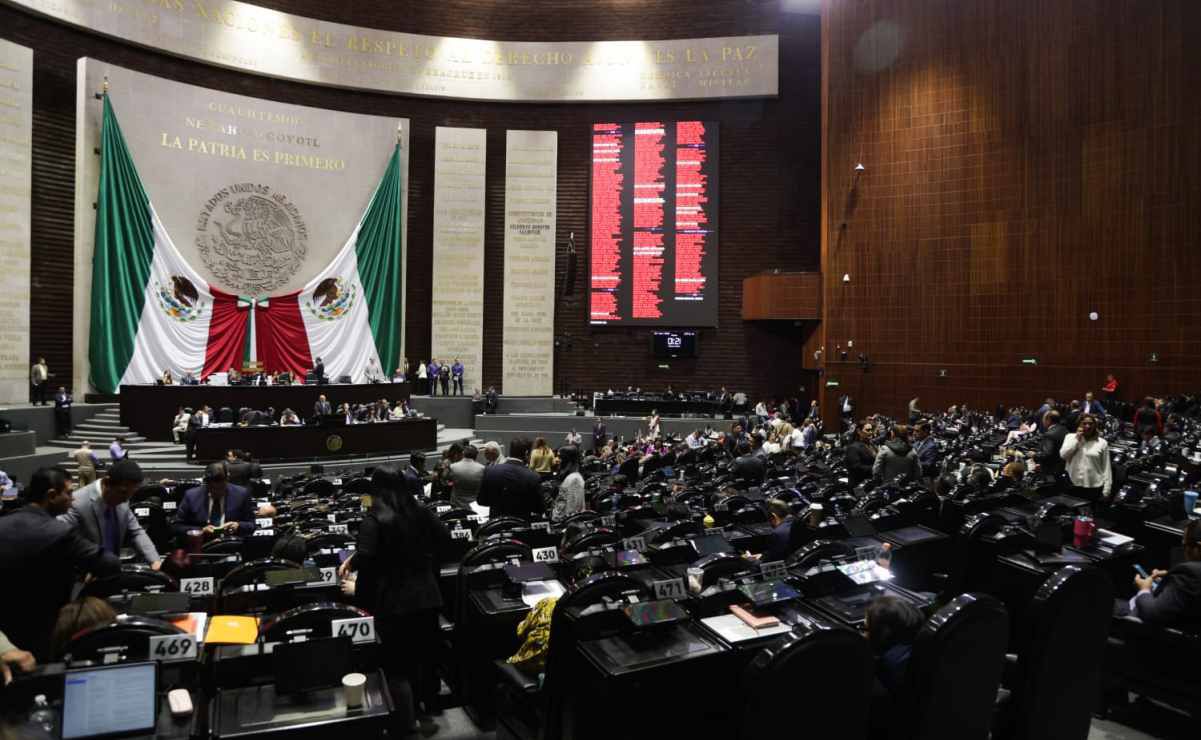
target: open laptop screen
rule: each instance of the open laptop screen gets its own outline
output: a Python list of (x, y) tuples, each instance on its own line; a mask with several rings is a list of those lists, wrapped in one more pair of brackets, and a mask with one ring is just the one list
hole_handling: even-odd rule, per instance
[(62, 735), (63, 739), (104, 737), (138, 733), (153, 733), (156, 725), (157, 696), (156, 691), (156, 663), (150, 662), (74, 670), (66, 671), (62, 718)]

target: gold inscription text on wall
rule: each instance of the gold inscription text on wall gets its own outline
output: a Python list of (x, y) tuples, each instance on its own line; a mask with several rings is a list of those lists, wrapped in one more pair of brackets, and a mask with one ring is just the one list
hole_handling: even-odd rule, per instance
[[(771, 35), (643, 41), (572, 42), (505, 42), (399, 33), (316, 20), (233, 0), (4, 0), (12, 5), (125, 42), (161, 50), (173, 55), (268, 76), (350, 88), (464, 99), (522, 102), (621, 101), (755, 97), (772, 97), (778, 95), (779, 36)], [(294, 125), (245, 112), (213, 110), (220, 114)], [(436, 79), (430, 79), (431, 62), (437, 67)], [(657, 71), (671, 76), (646, 78)]]

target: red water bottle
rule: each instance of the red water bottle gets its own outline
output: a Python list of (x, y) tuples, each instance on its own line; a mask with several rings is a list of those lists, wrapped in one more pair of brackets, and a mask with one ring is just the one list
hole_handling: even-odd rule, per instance
[(1091, 544), (1096, 532), (1096, 525), (1092, 517), (1083, 515), (1076, 518), (1074, 524), (1074, 546), (1078, 548), (1085, 547)]

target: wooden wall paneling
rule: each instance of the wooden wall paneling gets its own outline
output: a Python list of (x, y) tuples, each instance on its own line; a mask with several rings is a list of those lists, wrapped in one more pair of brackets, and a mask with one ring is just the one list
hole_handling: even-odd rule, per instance
[[(1030, 405), (1046, 395), (1079, 398), (1114, 372), (1127, 396), (1201, 390), (1201, 248), (1201, 145), (1195, 132), (1201, 128), (1201, 44), (1201, 4), (1178, 0), (1156, 3), (1061, 0), (1028, 6), (982, 0), (936, 3), (914, 0), (828, 1), (823, 7), (824, 203), (825, 342), (828, 348), (851, 339), (873, 362), (861, 385), (858, 409), (900, 414), (908, 398), (919, 394), (928, 408), (952, 403)], [(859, 368), (827, 365), (827, 373), (856, 376)], [(857, 161), (867, 166), (858, 180), (851, 169)], [(1024, 356), (1038, 358), (1037, 366), (1022, 366)]]
[(743, 279), (741, 319), (746, 320), (820, 320), (821, 302), (821, 277), (819, 273), (792, 272), (788, 273), (766, 273), (748, 277)]

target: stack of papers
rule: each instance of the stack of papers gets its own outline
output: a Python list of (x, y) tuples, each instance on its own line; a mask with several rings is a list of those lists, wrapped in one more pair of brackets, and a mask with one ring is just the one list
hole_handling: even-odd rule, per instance
[(205, 638), (208, 619), (208, 614), (203, 612), (192, 612), (170, 618), (168, 621), (197, 638), (197, 642), (203, 643)]
[(880, 581), (890, 580), (894, 577), (888, 569), (871, 560), (863, 560), (837, 566), (839, 570), (856, 584), (863, 585)]
[(1134, 542), (1133, 538), (1114, 532), (1102, 529), (1098, 529), (1096, 533), (1099, 540), (1106, 545), (1113, 547), (1119, 547), (1130, 542)]
[(759, 629), (753, 628), (733, 613), (713, 617), (703, 618), (701, 622), (728, 643), (735, 644), (749, 640), (788, 632), (792, 627), (782, 623), (772, 626)]
[(565, 592), (565, 587), (557, 580), (549, 580), (547, 581), (531, 581), (523, 584), (522, 600), (530, 609), (545, 598), (560, 598)]

